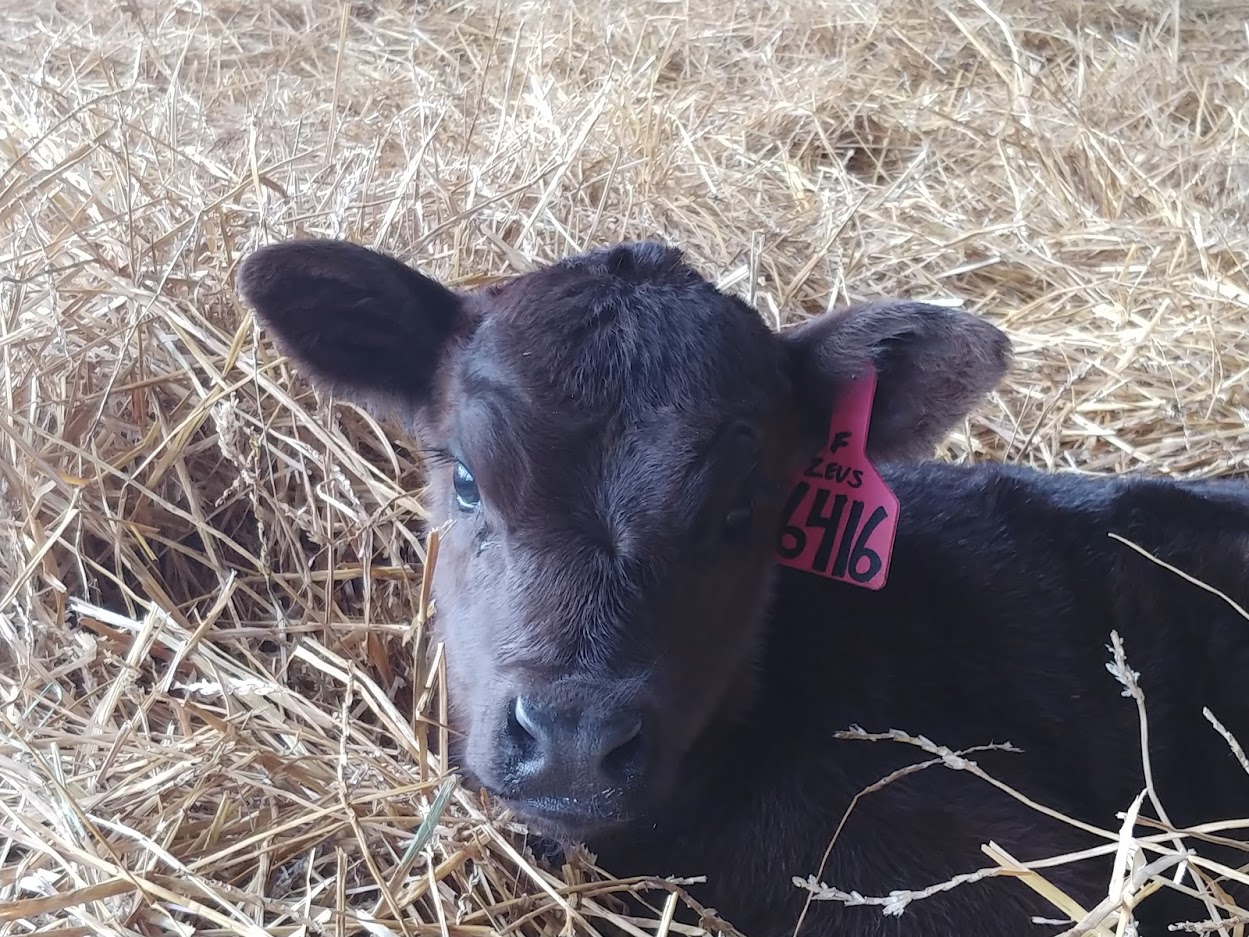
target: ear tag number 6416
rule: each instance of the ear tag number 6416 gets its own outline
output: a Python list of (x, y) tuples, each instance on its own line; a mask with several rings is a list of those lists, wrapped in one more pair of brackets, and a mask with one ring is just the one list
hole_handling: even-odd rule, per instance
[(810, 458), (797, 477), (784, 508), (777, 552), (778, 563), (876, 591), (886, 583), (897, 525), (899, 505), (896, 497), (868, 459), (865, 449), (876, 382), (876, 372), (869, 366), (863, 377), (849, 386), (831, 415), (828, 441), (822, 451)]

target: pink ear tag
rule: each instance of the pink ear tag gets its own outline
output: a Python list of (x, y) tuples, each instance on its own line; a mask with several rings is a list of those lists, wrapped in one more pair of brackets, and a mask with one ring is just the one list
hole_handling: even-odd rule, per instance
[(899, 501), (867, 457), (865, 449), (876, 382), (876, 371), (869, 366), (864, 376), (849, 387), (831, 416), (828, 442), (822, 450), (808, 460), (786, 502), (777, 552), (780, 564), (874, 590), (882, 589), (887, 579), (898, 520)]

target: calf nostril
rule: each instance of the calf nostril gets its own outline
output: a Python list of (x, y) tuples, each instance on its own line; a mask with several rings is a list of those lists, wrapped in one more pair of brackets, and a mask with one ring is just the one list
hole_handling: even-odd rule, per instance
[(625, 723), (621, 731), (618, 736), (614, 746), (611, 750), (614, 751), (637, 741), (642, 731), (642, 720), (639, 715), (630, 723)]
[(540, 727), (526, 707), (523, 698), (518, 696), (515, 700), (509, 714), (510, 719), (515, 729), (519, 729), (521, 734), (527, 735), (534, 740), (540, 739), (542, 734)]
[(622, 724), (620, 729), (613, 737), (603, 740), (607, 743), (603, 746), (604, 753), (602, 760), (603, 766), (611, 772), (617, 774), (627, 773), (640, 755), (641, 747), (642, 719), (639, 717), (631, 722)]

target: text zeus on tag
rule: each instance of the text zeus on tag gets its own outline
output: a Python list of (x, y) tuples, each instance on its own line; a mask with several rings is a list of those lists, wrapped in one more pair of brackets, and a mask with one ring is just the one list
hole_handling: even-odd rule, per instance
[[(819, 544), (811, 561), (814, 571), (863, 583), (870, 582), (882, 568), (883, 558), (868, 545), (874, 532), (889, 516), (886, 507), (879, 505), (864, 519), (865, 502), (844, 493), (835, 493), (826, 487), (817, 485), (804, 518), (796, 523), (795, 515), (806, 501), (814, 486), (802, 480), (791, 491), (784, 512), (785, 522), (778, 547), (780, 554), (787, 559), (796, 559), (807, 550), (808, 536), (819, 536)], [(862, 470), (841, 466), (834, 462), (825, 463), (823, 471), (817, 471), (826, 456), (818, 455), (803, 474), (807, 477), (835, 481), (855, 490), (862, 484)], [(849, 444), (852, 433), (843, 431), (835, 433), (827, 448), (831, 454)]]
[[(812, 457), (810, 463), (802, 473), (804, 477), (827, 480), (834, 480), (854, 490), (862, 486), (862, 470), (852, 466), (842, 465), (834, 461), (826, 461), (826, 454), (822, 453)], [(828, 453), (833, 453), (848, 444), (852, 434), (847, 431), (840, 431), (835, 434), (828, 447)]]

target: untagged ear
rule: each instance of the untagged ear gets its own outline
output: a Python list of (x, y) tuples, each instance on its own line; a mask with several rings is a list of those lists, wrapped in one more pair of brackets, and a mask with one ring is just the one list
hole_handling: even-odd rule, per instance
[(822, 443), (833, 405), (846, 386), (861, 376), (868, 361), (877, 369), (877, 382), (866, 452), (874, 460), (930, 458), (937, 443), (999, 383), (1009, 366), (1012, 349), (1008, 336), (987, 321), (961, 311), (919, 302), (887, 300), (854, 306), (820, 316), (780, 334), (788, 353), (790, 373), (798, 403)]
[(333, 240), (295, 240), (259, 248), (241, 263), (237, 277), (237, 289), (280, 348), (318, 386), (359, 402), (413, 412), (428, 402), (451, 337), (466, 324), (467, 312), (460, 296), (395, 259), (359, 245)]

